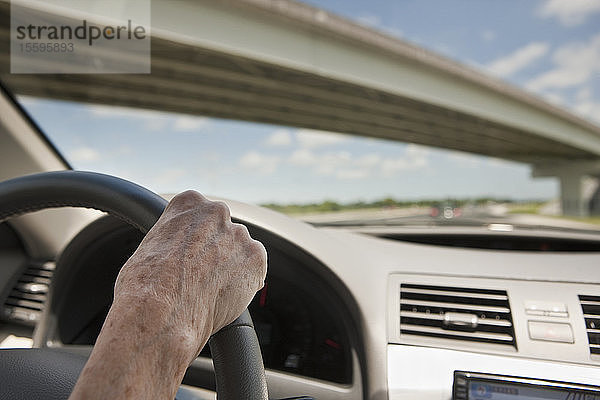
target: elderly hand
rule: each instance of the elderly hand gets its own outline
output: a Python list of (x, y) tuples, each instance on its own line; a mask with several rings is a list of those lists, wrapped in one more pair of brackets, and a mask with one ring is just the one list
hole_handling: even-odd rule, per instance
[(188, 191), (174, 197), (160, 218), (119, 273), (115, 286), (114, 301), (90, 358), (79, 379), (71, 398), (173, 398), (187, 367), (203, 347), (210, 336), (239, 316), (247, 306), (256, 292), (262, 288), (266, 273), (266, 252), (261, 243), (252, 239), (245, 226), (231, 222), (228, 207), (223, 203), (209, 201), (196, 192)]
[(196, 340), (197, 346), (201, 346), (199, 335), (206, 333), (208, 324), (208, 333), (214, 333), (238, 317), (247, 306), (256, 292), (262, 288), (266, 272), (266, 252), (261, 243), (251, 239), (247, 229), (244, 225), (232, 223), (227, 206), (223, 203), (209, 201), (196, 192), (188, 191), (174, 197), (159, 220), (142, 241), (139, 247), (120, 272), (115, 287), (115, 302), (125, 301), (140, 307), (150, 304), (161, 309), (160, 318), (167, 319), (170, 326), (182, 336), (191, 335), (189, 339)]

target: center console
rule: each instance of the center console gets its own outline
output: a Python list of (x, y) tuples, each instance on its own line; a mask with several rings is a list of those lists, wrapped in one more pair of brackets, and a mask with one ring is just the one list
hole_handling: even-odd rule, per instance
[(387, 361), (389, 400), (540, 400), (544, 399), (575, 400), (600, 400), (600, 286), (595, 284), (441, 276), (430, 276), (399, 273), (390, 275), (388, 290), (388, 332)]

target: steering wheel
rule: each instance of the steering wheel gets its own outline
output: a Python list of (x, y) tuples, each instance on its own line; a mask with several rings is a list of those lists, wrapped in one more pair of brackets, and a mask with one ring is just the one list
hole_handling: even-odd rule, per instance
[[(10, 217), (48, 208), (63, 207), (79, 207), (92, 208), (107, 212), (129, 223), (145, 234), (157, 221), (167, 203), (162, 197), (138, 185), (122, 179), (98, 173), (75, 171), (57, 171), (25, 176), (0, 183), (0, 222)], [(0, 350), (0, 399), (65, 399), (69, 396), (86, 361), (84, 356), (67, 352), (61, 352), (59, 348), (41, 348), (37, 349), (18, 349)], [(213, 360), (218, 398), (226, 400), (243, 399), (268, 399), (266, 381), (260, 348), (249, 313), (246, 309), (239, 318), (211, 337), (209, 343)]]

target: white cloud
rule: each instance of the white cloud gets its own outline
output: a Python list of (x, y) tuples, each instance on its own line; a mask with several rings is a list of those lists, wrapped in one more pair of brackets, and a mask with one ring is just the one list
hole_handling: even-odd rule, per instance
[(161, 112), (144, 109), (140, 109), (125, 107), (116, 106), (98, 105), (86, 105), (87, 110), (91, 115), (102, 118), (120, 118), (125, 117), (129, 118), (144, 119), (153, 118), (161, 114), (166, 114)]
[(309, 167), (315, 174), (323, 176), (333, 176), (342, 179), (357, 179), (367, 177), (370, 173), (370, 166), (365, 165), (364, 159), (355, 159), (351, 153), (345, 151), (318, 153), (306, 148), (302, 148), (293, 152), (289, 158), (288, 162), (294, 165), (302, 167)]
[(118, 147), (115, 152), (118, 155), (123, 156), (127, 156), (133, 154), (133, 151), (131, 147), (127, 145), (122, 145)]
[(593, 94), (590, 88), (581, 88), (576, 94), (576, 98), (574, 108), (575, 111), (581, 115), (589, 118), (593, 120), (597, 123), (600, 123), (600, 102), (595, 101)]
[(381, 156), (377, 154), (371, 153), (372, 154), (367, 154), (360, 157), (356, 159), (356, 164), (357, 166), (369, 168), (376, 167), (382, 160)]
[(180, 116), (175, 119), (173, 126), (173, 130), (181, 132), (185, 132), (194, 131), (201, 129), (208, 124), (209, 119), (205, 117), (189, 116)]
[(152, 131), (166, 131), (187, 132), (201, 129), (209, 123), (210, 119), (206, 117), (193, 116), (183, 115), (152, 110), (131, 108), (127, 107), (99, 105), (88, 105), (87, 109), (93, 118), (108, 119), (127, 119), (136, 121), (137, 123), (141, 123), (144, 129)]
[[(221, 154), (215, 151), (209, 151), (211, 150), (207, 151), (203, 151), (198, 154), (198, 159), (202, 160), (204, 163), (211, 164), (215, 164), (221, 160)], [(214, 170), (209, 173), (214, 174)]]
[(553, 55), (553, 60), (555, 68), (540, 75), (529, 81), (526, 86), (529, 90), (541, 92), (547, 89), (564, 89), (578, 86), (586, 82), (596, 74), (600, 72), (600, 34), (594, 36), (586, 43), (580, 42), (567, 44), (556, 50)]
[(405, 157), (391, 158), (383, 160), (381, 166), (381, 170), (384, 175), (390, 176), (402, 171), (408, 171), (426, 168), (429, 162), (428, 158), (430, 153), (429, 150), (422, 146), (414, 144), (409, 144), (406, 148), (404, 156)]
[(485, 158), (484, 158), (487, 164), (487, 165), (495, 167), (509, 168), (513, 168), (516, 166), (522, 166), (524, 165), (510, 160), (503, 159), (492, 157), (487, 157)]
[(490, 42), (495, 40), (497, 36), (495, 32), (491, 30), (485, 30), (482, 34), (482, 39), (486, 42)]
[(487, 66), (487, 69), (492, 73), (501, 77), (506, 77), (511, 75), (520, 70), (525, 68), (541, 58), (548, 52), (549, 46), (547, 43), (539, 42), (532, 42), (520, 48), (508, 55), (500, 58), (494, 61)]
[(483, 157), (472, 154), (462, 152), (454, 151), (449, 151), (447, 155), (447, 159), (452, 162), (460, 166), (465, 167), (474, 167), (479, 166), (483, 158)]
[(244, 168), (250, 169), (258, 172), (264, 174), (272, 174), (276, 170), (280, 163), (281, 158), (277, 156), (267, 155), (254, 151), (249, 151), (242, 156), (239, 161), (239, 165)]
[(404, 154), (397, 157), (383, 157), (375, 152), (358, 156), (346, 151), (326, 152), (318, 153), (311, 149), (301, 148), (292, 153), (288, 161), (292, 165), (310, 168), (313, 173), (323, 176), (331, 176), (341, 179), (362, 179), (377, 176), (390, 177), (402, 171), (414, 170), (427, 167), (429, 151), (421, 146), (411, 144), (406, 147)]
[(584, 23), (589, 16), (600, 11), (600, 0), (546, 0), (538, 10), (538, 15), (543, 18), (557, 18), (562, 25), (569, 27), (576, 26)]
[(310, 150), (306, 149), (298, 149), (292, 153), (289, 159), (289, 162), (294, 165), (303, 166), (310, 166), (315, 164), (318, 158)]
[(384, 25), (380, 17), (372, 14), (366, 14), (360, 16), (356, 19), (358, 23), (367, 27), (378, 30), (385, 33), (389, 34), (393, 36), (402, 37), (404, 32), (396, 28)]
[(561, 95), (557, 93), (553, 92), (546, 92), (542, 93), (542, 95), (548, 102), (561, 106), (565, 105), (565, 98)]
[(576, 96), (576, 100), (579, 102), (587, 101), (592, 99), (593, 95), (591, 90), (589, 87), (585, 87), (577, 91)]
[(341, 170), (337, 171), (335, 176), (339, 179), (347, 180), (362, 179), (369, 177), (369, 171), (362, 169), (364, 170), (358, 169), (343, 169), (345, 170)]
[(370, 27), (374, 28), (382, 26), (381, 25), (381, 21), (380, 17), (375, 15), (370, 14), (366, 14), (358, 17), (357, 20), (360, 24)]
[(91, 162), (96, 161), (100, 159), (100, 154), (95, 150), (89, 147), (80, 147), (68, 152), (67, 158), (74, 162)]
[(411, 156), (426, 156), (430, 154), (430, 150), (426, 147), (421, 145), (411, 143), (406, 146), (406, 153)]
[(486, 166), (500, 167), (504, 168), (508, 167), (512, 168), (516, 165), (523, 165), (513, 161), (492, 157), (473, 154), (465, 152), (451, 150), (446, 152), (446, 159), (461, 168), (480, 168)]
[(155, 176), (153, 180), (156, 185), (164, 186), (165, 185), (172, 185), (174, 181), (176, 181), (187, 175), (187, 170), (180, 168), (169, 168), (160, 172)]
[(581, 102), (575, 105), (575, 111), (585, 117), (592, 119), (595, 123), (600, 124), (600, 102), (595, 102), (590, 100), (588, 101)]
[(271, 147), (282, 147), (289, 146), (292, 142), (292, 137), (289, 131), (285, 129), (279, 129), (275, 131), (266, 139), (265, 144)]
[(306, 148), (317, 148), (322, 147), (329, 146), (341, 143), (347, 140), (347, 137), (342, 134), (323, 131), (306, 129), (299, 129), (296, 133), (296, 138), (301, 147)]
[(343, 170), (352, 166), (354, 161), (351, 153), (344, 151), (337, 152), (331, 152), (325, 153), (319, 156), (315, 165), (314, 168), (318, 174), (323, 175), (328, 175), (341, 176), (340, 174)]
[(152, 131), (159, 131), (167, 129), (170, 118), (171, 118), (169, 114), (162, 112), (150, 110), (116, 106), (96, 105), (86, 105), (87, 110), (93, 118), (100, 119), (126, 119), (134, 121), (142, 126), (144, 129)]

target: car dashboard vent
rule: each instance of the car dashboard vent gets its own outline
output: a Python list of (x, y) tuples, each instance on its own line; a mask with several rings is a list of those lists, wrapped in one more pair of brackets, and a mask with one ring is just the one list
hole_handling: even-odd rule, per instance
[(579, 298), (584, 316), (590, 349), (590, 353), (600, 355), (600, 296), (594, 296), (580, 295)]
[(48, 290), (55, 266), (54, 262), (32, 262), (26, 269), (9, 295), (5, 302), (3, 310), (3, 316), (5, 320), (11, 320), (30, 325), (34, 325), (39, 319), (43, 310), (47, 296)]
[(413, 335), (478, 342), (508, 345), (516, 347), (515, 335), (508, 298), (506, 291), (411, 284), (402, 284), (400, 290), (400, 329), (401, 335)]

